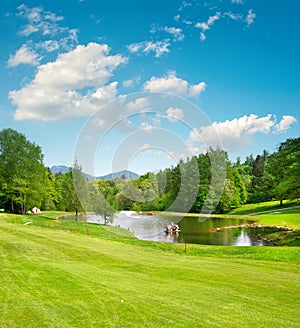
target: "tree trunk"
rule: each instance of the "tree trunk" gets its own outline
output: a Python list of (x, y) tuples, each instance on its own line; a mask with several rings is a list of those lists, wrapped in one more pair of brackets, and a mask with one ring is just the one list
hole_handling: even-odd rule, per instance
[(22, 201), (23, 196), (21, 192), (20, 195), (21, 203), (20, 201), (21, 214), (24, 215), (25, 214), (24, 211), (25, 213), (24, 208), (24, 201)]
[(89, 235), (88, 220), (88, 216), (86, 212), (85, 213), (85, 217), (86, 227), (86, 231), (87, 235)]

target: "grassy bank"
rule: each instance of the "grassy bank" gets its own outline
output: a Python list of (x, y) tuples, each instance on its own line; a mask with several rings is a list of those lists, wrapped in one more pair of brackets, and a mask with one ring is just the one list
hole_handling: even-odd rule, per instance
[(251, 215), (251, 217), (256, 219), (258, 220), (260, 224), (271, 225), (279, 225), (289, 227), (295, 229), (300, 229), (300, 207), (294, 207), (285, 208), (281, 208), (274, 210), (271, 212), (268, 211), (264, 212), (259, 212)]
[[(1, 310), (0, 327), (263, 327), (297, 327), (300, 319), (298, 310), (299, 304), (298, 288), (300, 281), (299, 248), (237, 247), (220, 247), (188, 245), (186, 255), (182, 245), (146, 242), (140, 241), (120, 231), (110, 231), (103, 227), (89, 225), (90, 235), (85, 235), (85, 223), (65, 222), (58, 223), (55, 219), (56, 213), (39, 216), (20, 217), (17, 224), (15, 216), (0, 214), (0, 268), (2, 280), (0, 287)], [(68, 227), (57, 226), (68, 223)], [(33, 223), (24, 225), (28, 221)]]
[(281, 207), (278, 202), (278, 201), (274, 202), (267, 202), (256, 204), (249, 204), (241, 206), (241, 207), (230, 212), (230, 215), (239, 216), (243, 215), (248, 217), (257, 220), (256, 225), (276, 226), (287, 227), (293, 229), (293, 231), (285, 232), (276, 232), (268, 234), (267, 237), (275, 242), (283, 245), (292, 246), (300, 246), (300, 209), (299, 202), (293, 202), (285, 201)]

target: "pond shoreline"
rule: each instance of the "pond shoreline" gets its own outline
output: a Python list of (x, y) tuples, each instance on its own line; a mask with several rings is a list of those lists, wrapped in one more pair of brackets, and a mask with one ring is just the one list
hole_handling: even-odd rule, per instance
[[(284, 226), (272, 225), (274, 226), (268, 225), (264, 225), (260, 224), (256, 225), (252, 224), (240, 224), (242, 225), (233, 226), (229, 226), (218, 228), (212, 229), (212, 232), (218, 232), (225, 229), (243, 228), (250, 229), (254, 232), (255, 232), (256, 238), (265, 242), (271, 245), (272, 246), (283, 246), (286, 244), (282, 241), (275, 241), (277, 240), (278, 240), (278, 232), (281, 236), (283, 232), (284, 233), (293, 233), (293, 229)], [(265, 233), (264, 229), (271, 230), (272, 230), (271, 234), (270, 232)], [(274, 240), (274, 238), (270, 236), (270, 234), (274, 235), (276, 238), (276, 240)]]
[[(288, 227), (280, 225), (275, 225), (259, 224), (259, 221), (245, 215), (237, 216), (239, 215), (207, 215), (195, 213), (188, 213), (185, 217), (193, 218), (197, 219), (201, 218), (218, 219), (249, 220), (248, 223), (238, 223), (231, 222), (231, 224), (227, 226), (213, 228), (209, 231), (212, 233), (215, 233), (231, 229), (235, 229), (242, 228), (249, 229), (250, 234), (254, 236), (257, 240), (261, 240), (267, 244), (273, 246), (300, 246), (300, 230), (298, 231)], [(143, 216), (154, 216), (152, 217), (161, 216), (171, 218), (178, 218), (183, 215), (183, 213), (177, 212), (143, 212), (138, 213), (134, 212), (138, 215)], [(60, 219), (71, 219), (72, 215), (68, 216), (60, 217)], [(88, 215), (93, 215), (93, 213), (88, 213)], [(83, 220), (82, 219), (79, 215), (79, 220)], [(133, 235), (140, 239), (136, 234)]]
[[(239, 215), (208, 214), (196, 213), (188, 213), (184, 216), (192, 218), (200, 218), (205, 217), (223, 219), (245, 219), (253, 222), (253, 224), (234, 225), (213, 229), (212, 232), (220, 231), (226, 229), (243, 228), (256, 229), (260, 229), (259, 233), (257, 234), (257, 238), (275, 246), (300, 246), (300, 230), (285, 225), (281, 225), (259, 224), (260, 220), (257, 218), (253, 218), (254, 213)], [(180, 212), (142, 212), (141, 215), (160, 215), (170, 217), (176, 217), (184, 215)], [(263, 229), (275, 229), (276, 231), (264, 233)], [(273, 212), (272, 210), (267, 212)]]

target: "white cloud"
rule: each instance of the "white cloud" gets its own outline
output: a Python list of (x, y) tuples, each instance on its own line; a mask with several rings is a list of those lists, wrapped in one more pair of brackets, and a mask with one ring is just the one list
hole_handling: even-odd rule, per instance
[(47, 121), (53, 121), (62, 119), (88, 115), (108, 101), (115, 99), (117, 92), (117, 81), (107, 84), (112, 75), (114, 70), (121, 64), (126, 62), (126, 59), (120, 55), (109, 55), (109, 50), (108, 46), (95, 43), (90, 43), (86, 46), (80, 45), (70, 52), (59, 55), (55, 61), (39, 66), (35, 78), (28, 84), (21, 89), (9, 92), (9, 97), (13, 103), (18, 107), (14, 118), (18, 120), (35, 119)]
[(165, 77), (159, 78), (153, 77), (148, 81), (144, 84), (144, 91), (161, 92), (166, 92), (184, 96), (199, 97), (200, 93), (204, 91), (206, 87), (206, 82), (200, 82), (199, 84), (193, 85), (189, 83), (185, 80), (181, 79), (176, 76), (176, 72), (171, 72)]
[(94, 21), (97, 26), (101, 21), (101, 19), (97, 18), (96, 17), (94, 14), (91, 14), (90, 17), (90, 19)]
[(209, 29), (213, 25), (215, 21), (219, 20), (221, 17), (221, 16), (220, 12), (218, 12), (213, 16), (209, 16), (207, 22), (199, 22), (195, 24), (195, 27), (198, 28), (202, 29), (203, 33), (204, 32)]
[(208, 22), (199, 22), (195, 24), (195, 27), (201, 29), (202, 31), (200, 35), (201, 42), (202, 41), (204, 41), (206, 39), (205, 32), (210, 29), (210, 28), (215, 22), (221, 18), (221, 14), (222, 13), (218, 12), (214, 15), (209, 17), (207, 21)]
[(293, 123), (297, 122), (297, 119), (295, 117), (288, 115), (284, 115), (279, 123), (275, 125), (275, 128), (274, 133), (279, 133), (286, 132), (290, 127)]
[(127, 103), (124, 107), (127, 113), (128, 112), (137, 112), (141, 113), (149, 110), (149, 104), (150, 106), (149, 99), (146, 97), (141, 97)]
[(244, 2), (244, 0), (231, 0), (232, 3), (239, 4), (243, 4)]
[(227, 16), (233, 20), (241, 20), (243, 19), (243, 15), (241, 14), (235, 14), (231, 12), (226, 12), (225, 11), (224, 16)]
[(200, 95), (200, 93), (201, 93), (205, 90), (206, 86), (206, 83), (205, 82), (201, 82), (195, 85), (190, 85), (189, 91), (188, 94), (189, 96), (196, 97)]
[(184, 38), (185, 37), (183, 33), (182, 29), (173, 27), (163, 27), (162, 30), (172, 35), (173, 36), (175, 41), (182, 41)]
[(122, 85), (127, 88), (132, 87), (134, 83), (133, 79), (131, 79), (123, 81)]
[(146, 144), (140, 145), (142, 146), (138, 146), (135, 148), (139, 151), (147, 150), (152, 147), (149, 145), (151, 144), (144, 143)]
[(167, 109), (166, 113), (166, 117), (171, 121), (178, 121), (184, 118), (184, 113), (182, 109), (170, 107), (170, 108)]
[(248, 14), (246, 18), (247, 25), (248, 27), (254, 23), (254, 19), (256, 18), (256, 14), (254, 13), (252, 9), (251, 8), (248, 12)]
[(188, 142), (191, 146), (195, 146), (195, 144), (199, 144), (216, 147), (219, 146), (223, 147), (229, 152), (237, 150), (237, 149), (246, 145), (251, 144), (251, 137), (258, 133), (266, 134), (282, 132), (286, 131), (296, 120), (293, 116), (284, 116), (280, 123), (276, 124), (276, 119), (270, 114), (264, 117), (259, 117), (256, 115), (252, 114), (249, 116), (245, 116), (231, 120), (232, 121), (227, 120), (224, 122), (215, 122), (208, 126), (197, 129), (196, 128), (191, 131)]
[(154, 127), (147, 122), (142, 122), (140, 126), (140, 128), (146, 132), (150, 133), (150, 131), (151, 133)]
[(44, 11), (42, 7), (29, 8), (23, 4), (17, 8), (19, 12), (18, 15), (28, 21), (27, 25), (19, 32), (21, 35), (28, 36), (39, 31), (44, 35), (54, 35), (62, 31), (63, 28), (59, 27), (58, 22), (64, 19), (62, 16), (57, 16), (53, 13), (48, 11)]
[(210, 16), (207, 22), (208, 26), (210, 26), (214, 24), (214, 22), (220, 19), (220, 12), (216, 13), (214, 16)]
[(60, 44), (55, 40), (47, 40), (45, 41), (39, 42), (36, 46), (37, 48), (45, 50), (47, 52), (52, 52), (58, 50), (60, 48)]
[(185, 1), (183, 1), (178, 10), (181, 11), (185, 8), (187, 7), (191, 7), (192, 5), (192, 3)]
[(209, 29), (209, 27), (207, 23), (205, 22), (199, 22), (194, 26), (197, 28), (203, 29), (201, 30), (204, 31), (205, 31)]
[[(23, 26), (19, 32), (20, 35), (34, 38), (34, 37), (38, 38), (38, 42), (36, 42), (36, 50), (41, 48), (47, 51), (53, 51), (58, 49), (57, 44), (64, 49), (71, 50), (79, 42), (77, 37), (78, 33), (78, 29), (71, 29), (67, 27), (60, 25), (64, 18), (63, 16), (58, 16), (53, 13), (49, 11), (45, 11), (42, 6), (38, 7), (30, 8), (23, 4), (17, 8), (19, 13), (16, 15), (27, 22)], [(54, 36), (57, 40), (53, 41)]]
[(204, 33), (202, 31), (200, 34), (200, 40), (203, 41), (207, 38), (206, 37)]
[(170, 42), (167, 38), (166, 40), (154, 42), (150, 41), (143, 41), (138, 43), (134, 43), (127, 46), (130, 52), (135, 53), (143, 53), (148, 54), (152, 52), (156, 53), (155, 54), (155, 57), (159, 57), (166, 53), (170, 52), (169, 48), (170, 44)]
[(40, 59), (37, 53), (27, 47), (27, 45), (22, 45), (20, 49), (17, 50), (15, 54), (10, 56), (8, 62), (7, 61), (8, 67), (15, 67), (21, 64), (27, 64), (35, 66), (39, 64)]

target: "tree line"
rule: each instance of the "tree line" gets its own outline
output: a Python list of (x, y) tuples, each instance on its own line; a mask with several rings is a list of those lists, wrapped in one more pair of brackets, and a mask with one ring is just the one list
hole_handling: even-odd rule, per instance
[(124, 210), (147, 211), (160, 211), (169, 210), (183, 212), (225, 213), (245, 203), (254, 203), (272, 200), (277, 200), (282, 204), (283, 199), (298, 199), (300, 195), (300, 138), (288, 139), (280, 144), (275, 152), (271, 153), (265, 150), (262, 154), (255, 157), (251, 154), (242, 162), (239, 157), (234, 163), (228, 159), (228, 155), (224, 150), (209, 148), (207, 152), (180, 162), (175, 166), (162, 170), (157, 173), (148, 172), (136, 179), (88, 180), (86, 176), (82, 171), (79, 163), (75, 162), (68, 173), (54, 174), (43, 164), (43, 156), (41, 147), (32, 142), (28, 141), (24, 135), (12, 129), (3, 129), (0, 133), (0, 209), (10, 212), (24, 214), (34, 206), (46, 210), (70, 211), (76, 213), (76, 217), (79, 212), (94, 212), (102, 215), (107, 223), (112, 218), (115, 211)]

